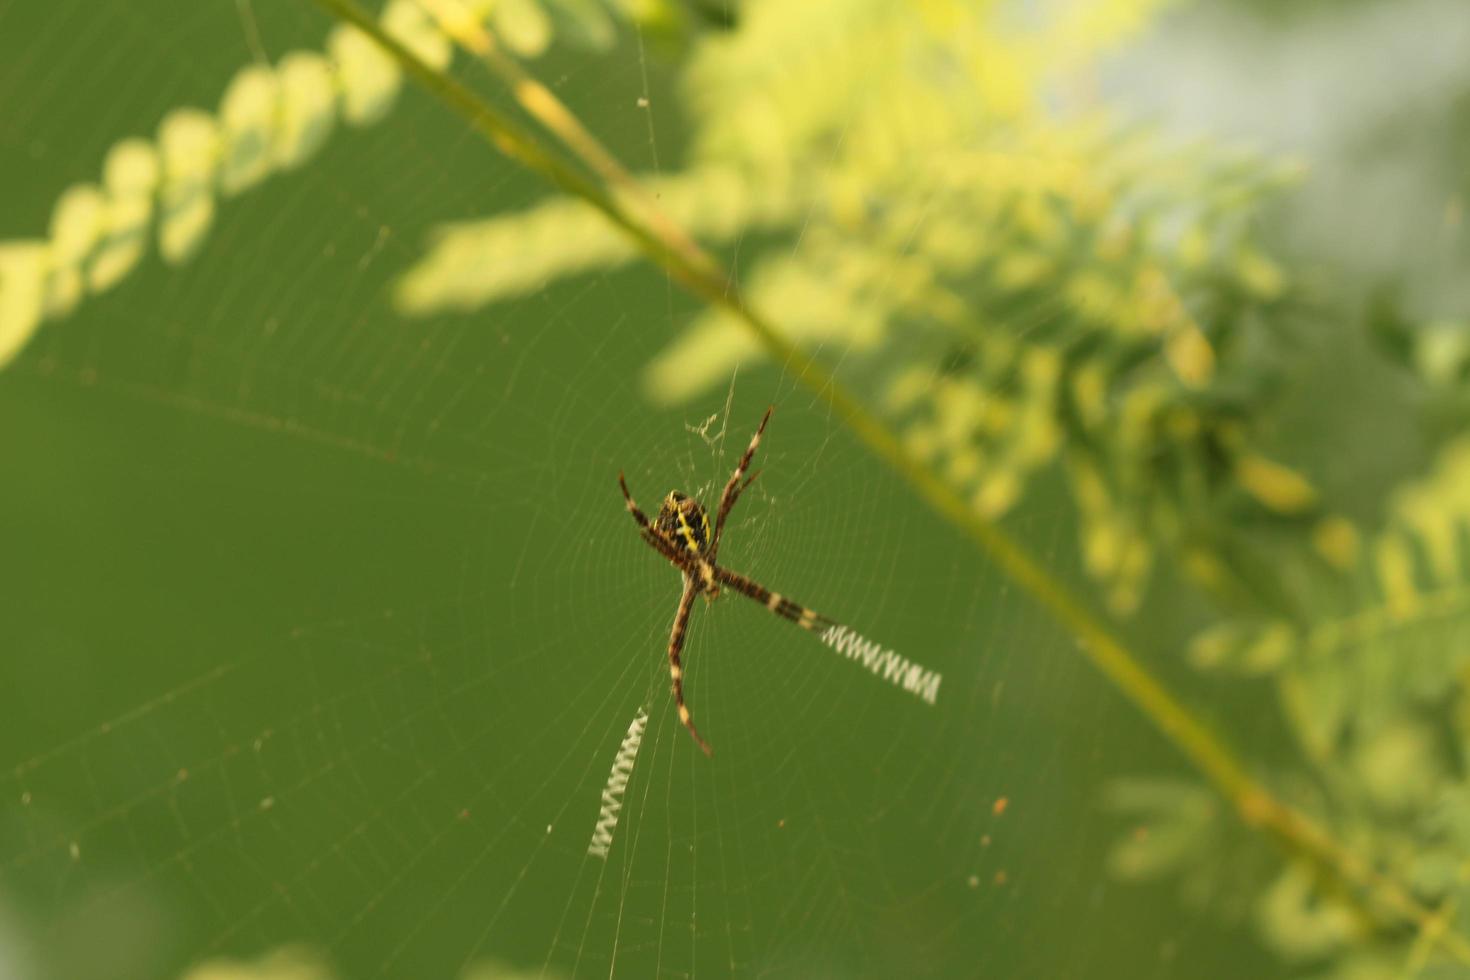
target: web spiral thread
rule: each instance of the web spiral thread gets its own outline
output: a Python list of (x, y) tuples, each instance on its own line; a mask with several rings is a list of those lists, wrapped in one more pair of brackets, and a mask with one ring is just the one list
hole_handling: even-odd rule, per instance
[(622, 806), (622, 797), (633, 769), (648, 719), (646, 711), (640, 707), (637, 715), (629, 727), (615, 758), (601, 798), (601, 806), (588, 849), (589, 855), (605, 859), (610, 848)]

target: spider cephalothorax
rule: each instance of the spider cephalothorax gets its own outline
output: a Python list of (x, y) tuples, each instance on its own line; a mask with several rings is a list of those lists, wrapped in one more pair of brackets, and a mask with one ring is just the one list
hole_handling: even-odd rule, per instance
[(631, 497), (621, 472), (619, 478), (627, 509), (639, 525), (646, 543), (682, 571), (684, 586), (671, 633), (668, 651), (672, 687), (680, 719), (707, 755), (712, 750), (699, 734), (683, 698), (681, 653), (694, 598), (702, 593), (712, 600), (724, 585), (764, 605), (768, 610), (808, 630), (820, 631), (836, 625), (833, 621), (741, 575), (717, 565), (717, 556), (726, 519), (740, 495), (757, 475), (745, 476), (772, 411), (768, 409), (721, 495), (712, 533), (708, 515), (698, 502), (678, 491), (672, 491), (664, 500), (654, 521), (650, 522)]

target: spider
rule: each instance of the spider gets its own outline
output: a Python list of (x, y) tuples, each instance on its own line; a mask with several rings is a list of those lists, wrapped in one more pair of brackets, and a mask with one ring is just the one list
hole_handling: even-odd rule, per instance
[(695, 500), (677, 490), (667, 494), (656, 517), (651, 523), (632, 498), (622, 471), (619, 480), (627, 509), (637, 523), (645, 542), (682, 572), (683, 589), (673, 624), (668, 649), (671, 680), (679, 718), (706, 755), (712, 755), (712, 748), (697, 731), (683, 696), (683, 673), (680, 657), (695, 597), (702, 594), (712, 602), (723, 585), (764, 605), (770, 611), (810, 631), (825, 630), (837, 623), (741, 575), (717, 564), (717, 554), (728, 515), (743, 492), (760, 473), (745, 476), (773, 409), (768, 408), (720, 497), (713, 532), (705, 509)]

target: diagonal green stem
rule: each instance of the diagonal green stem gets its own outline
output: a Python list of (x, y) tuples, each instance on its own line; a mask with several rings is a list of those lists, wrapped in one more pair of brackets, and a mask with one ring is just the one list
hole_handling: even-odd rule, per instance
[[(1470, 963), (1470, 940), (1445, 928), (1442, 919), (1405, 889), (1345, 847), (1311, 818), (1275, 797), (1251, 775), (1225, 742), (1156, 679), (1083, 601), (1027, 554), (1003, 529), (979, 516), (956, 492), (903, 448), (898, 439), (824, 368), (785, 338), (765, 316), (750, 306), (714, 260), (682, 232), (671, 233), (672, 221), (651, 212), (644, 198), (641, 217), (628, 211), (629, 194), (617, 200), (595, 181), (548, 152), (533, 136), (455, 79), (429, 66), (387, 33), (352, 0), (315, 0), (320, 6), (369, 35), (411, 76), (503, 151), (598, 210), (633, 237), (656, 262), (698, 296), (737, 315), (787, 371), (822, 399), (870, 450), (894, 468), (931, 507), (964, 531), (984, 553), (1075, 636), (1084, 655), (1234, 806), (1241, 819), (1319, 867), (1352, 894), (1368, 897), (1368, 908), (1386, 926), (1405, 919), (1461, 962)], [(590, 157), (584, 142), (591, 137), (579, 125), (571, 150), (590, 168), (606, 176), (611, 155), (598, 146)], [(552, 131), (564, 130), (569, 113), (558, 103), (551, 118), (563, 119)]]

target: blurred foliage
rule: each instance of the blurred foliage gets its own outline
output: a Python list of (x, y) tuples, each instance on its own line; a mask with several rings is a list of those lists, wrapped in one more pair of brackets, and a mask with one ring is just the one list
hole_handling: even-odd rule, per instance
[[(1465, 684), (1470, 663), (1470, 441), (1462, 437), (1446, 444), (1432, 472), (1395, 493), (1385, 525), (1361, 550), (1353, 566), (1315, 581), (1299, 618), (1226, 619), (1203, 632), (1191, 647), (1191, 660), (1204, 669), (1269, 675), (1276, 688), (1284, 715), (1302, 751), (1307, 773), (1283, 778), (1284, 792), (1324, 818), (1339, 838), (1350, 842), (1360, 860), (1410, 883), (1425, 902), (1441, 909), (1454, 928), (1463, 928), (1470, 849), (1470, 786), (1464, 764), (1470, 744), (1470, 705)], [(1286, 955), (1309, 959), (1354, 952), (1366, 943), (1386, 957), (1384, 970), (1374, 973), (1352, 956), (1343, 957), (1341, 976), (1400, 976), (1416, 937), (1369, 936), (1345, 897), (1318, 893), (1301, 867), (1282, 870), (1259, 909), (1265, 936)], [(1168, 826), (1194, 817), (1198, 804), (1184, 791), (1158, 805)], [(1155, 854), (1155, 863), (1167, 863), (1168, 854)]]
[[(326, 963), (324, 957), (312, 950), (293, 945), (273, 950), (252, 961), (245, 962), (227, 959), (212, 959), (199, 964), (185, 974), (182, 980), (333, 980), (337, 975)], [(561, 974), (545, 970), (523, 970), (494, 959), (485, 959), (469, 964), (460, 975), (462, 980), (529, 980), (533, 977), (549, 977), (554, 980)]]
[(1373, 298), (1369, 314), (1369, 328), (1382, 353), (1412, 378), (1429, 425), (1439, 438), (1451, 438), (1470, 425), (1470, 320), (1446, 318), (1418, 322), (1401, 310), (1397, 297), (1383, 292)]
[[(745, 288), (758, 308), (777, 311), (787, 335), (805, 345), (840, 349), (845, 371), (876, 390), (913, 451), (948, 477), (988, 518), (1003, 515), (1021, 498), (1031, 473), (1063, 456), (1081, 516), (1083, 557), (1116, 611), (1136, 609), (1161, 544), (1188, 552), (1200, 577), (1221, 590), (1237, 589), (1226, 539), (1239, 532), (1235, 511), (1252, 507), (1306, 534), (1322, 516), (1310, 484), (1257, 449), (1253, 426), (1271, 396), (1276, 358), (1271, 333), (1289, 313), (1293, 283), (1257, 240), (1257, 213), (1297, 176), (1298, 168), (1204, 145), (1178, 145), (1110, 119), (1082, 93), (1091, 61), (1132, 34), (1161, 3), (1058, 5), (1046, 19), (1014, 25), (1002, 4), (926, 4), (923, 17), (889, 3), (745, 4), (738, 31), (701, 44), (686, 70), (685, 89), (695, 130), (687, 170), (649, 183), (667, 213), (698, 237), (719, 240), (800, 231), (796, 248), (769, 251), (750, 265)], [(557, 200), (520, 215), (452, 225), (398, 287), (399, 308), (415, 314), (470, 308), (539, 288), (550, 279), (631, 261), (635, 249), (581, 202)], [(655, 401), (685, 401), (722, 384), (736, 364), (761, 358), (758, 342), (732, 316), (711, 310), (651, 362), (644, 387)]]
[(251, 962), (217, 959), (204, 962), (193, 968), (185, 975), (184, 980), (333, 980), (334, 974), (316, 953), (296, 947), (286, 947), (271, 952)]
[[(1160, 13), (1161, 3), (1047, 4), (1027, 19), (1008, 4), (923, 4), (918, 18), (892, 4), (834, 1), (801, 5), (744, 3), (734, 32), (702, 41), (683, 72), (693, 136), (685, 169), (649, 181), (669, 215), (702, 240), (736, 242), (754, 233), (783, 243), (744, 260), (746, 293), (802, 345), (840, 360), (843, 377), (882, 406), (911, 449), (992, 519), (1008, 513), (1046, 473), (1063, 474), (1077, 509), (1082, 564), (1115, 614), (1136, 611), (1161, 563), (1208, 598), (1220, 617), (1191, 644), (1190, 661), (1203, 670), (1271, 678), (1300, 759), (1273, 780), (1283, 798), (1319, 820), (1362, 861), (1410, 884), (1416, 896), (1451, 919), (1464, 904), (1466, 718), (1463, 695), (1470, 573), (1470, 442), (1450, 441), (1432, 473), (1395, 494), (1384, 528), (1365, 536), (1291, 460), (1272, 452), (1280, 396), (1301, 370), (1293, 358), (1310, 332), (1359, 326), (1323, 300), (1322, 269), (1306, 274), (1272, 253), (1267, 225), (1305, 173), (1300, 165), (1204, 141), (1180, 144), (1099, 107), (1091, 82), (1097, 61)], [(1335, 893), (1309, 863), (1282, 861), (1198, 783), (1143, 778), (1116, 783), (1105, 802), (1132, 825), (1113, 852), (1112, 871), (1131, 880), (1177, 874), (1186, 900), (1254, 920), (1261, 938), (1289, 961), (1345, 978), (1429, 972), (1442, 965), (1423, 933), (1385, 931), (1364, 897)], [(541, 288), (548, 280), (629, 263), (635, 251), (577, 201), (552, 200), (525, 213), (450, 226), (396, 293), (406, 313), (466, 310)], [(682, 403), (721, 385), (735, 367), (763, 357), (759, 343), (726, 312), (708, 311), (651, 361), (643, 382), (653, 401)], [(1419, 324), (1385, 306), (1369, 318), (1380, 344), (1453, 419), (1470, 378), (1470, 334), (1458, 320)]]
[[(211, 959), (197, 965), (184, 975), (183, 980), (333, 980), (338, 975), (326, 964), (324, 956), (312, 950), (295, 946), (277, 948), (249, 962), (226, 959)], [(460, 974), (461, 980), (529, 980), (533, 977), (549, 977), (554, 980), (561, 975), (553, 971), (541, 970), (533, 971), (521, 969), (494, 959), (483, 959), (468, 965)]]
[[(241, 68), (227, 85), (215, 110), (180, 107), (162, 117), (153, 139), (123, 138), (106, 155), (100, 181), (77, 184), (58, 196), (46, 238), (0, 241), (0, 368), (16, 355), (44, 322), (68, 316), (84, 297), (108, 292), (139, 267), (153, 236), (164, 261), (177, 266), (193, 257), (214, 222), (218, 201), (244, 194), (271, 176), (301, 167), (317, 155), (338, 125), (368, 127), (385, 118), (405, 82), (400, 67), (360, 30), (341, 23), (330, 30), (321, 51), (289, 51), (273, 65), (251, 64)], [(426, 5), (414, 0), (388, 0), (378, 18), (383, 29), (433, 69), (447, 69), (454, 51), (440, 17), (465, 17), (485, 24), (508, 50), (525, 58), (538, 58), (558, 35), (583, 48), (606, 49), (615, 39), (615, 18), (625, 20), (671, 44), (702, 23), (669, 0), (442, 0)]]

